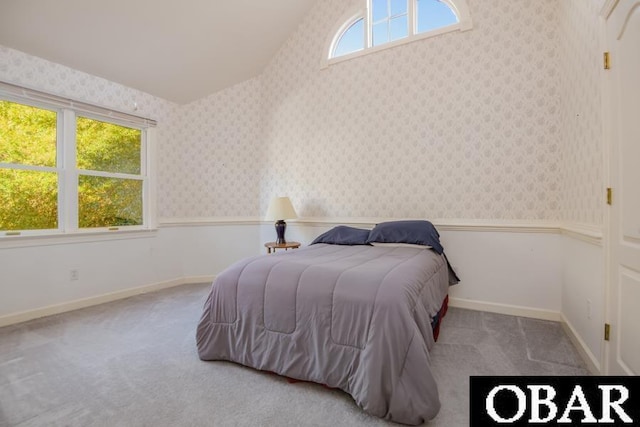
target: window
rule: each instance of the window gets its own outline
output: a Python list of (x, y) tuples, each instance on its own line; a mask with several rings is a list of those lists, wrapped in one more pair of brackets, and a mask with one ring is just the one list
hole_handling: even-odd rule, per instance
[(339, 58), (346, 59), (366, 53), (408, 42), (456, 30), (462, 31), (469, 30), (472, 26), (465, 0), (367, 0), (366, 5), (366, 10), (351, 15), (349, 19), (335, 31), (328, 53), (326, 66), (333, 59)]
[(458, 22), (458, 18), (450, 7), (442, 1), (432, 0), (416, 0), (416, 33), (418, 34), (444, 27), (456, 24)]
[(404, 38), (408, 36), (408, 0), (371, 0), (370, 4), (371, 14), (371, 22), (372, 46), (375, 46), (399, 39)]
[[(39, 102), (27, 97), (23, 99), (8, 95), (2, 89), (11, 86), (0, 83), (0, 235), (57, 233), (87, 230), (148, 228), (148, 198), (149, 190), (147, 160), (147, 130), (154, 122), (91, 106), (93, 112), (56, 103)], [(74, 101), (73, 106), (84, 105)]]
[(78, 174), (78, 219), (80, 228), (143, 225), (143, 184), (144, 178), (141, 174), (142, 130), (129, 128), (84, 117), (76, 117), (76, 151)]
[(57, 112), (6, 101), (0, 101), (0, 230), (8, 231), (29, 229), (33, 230), (58, 228), (58, 198), (59, 178), (57, 140)]
[(349, 24), (347, 28), (340, 36), (333, 51), (332, 57), (338, 57), (362, 50), (365, 46), (364, 27), (364, 18), (359, 18), (354, 22)]

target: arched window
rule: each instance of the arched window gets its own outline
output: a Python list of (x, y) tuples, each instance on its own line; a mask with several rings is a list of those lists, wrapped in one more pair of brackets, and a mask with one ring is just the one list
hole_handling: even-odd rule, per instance
[(371, 45), (376, 46), (407, 37), (409, 33), (408, 4), (408, 0), (371, 0), (369, 4), (371, 28)]
[(442, 1), (434, 0), (416, 0), (416, 33), (418, 34), (457, 24), (459, 20), (455, 13), (449, 5)]
[(364, 18), (356, 18), (355, 22), (348, 22), (345, 29), (339, 33), (340, 35), (336, 42), (332, 52), (332, 57), (338, 57), (362, 50), (365, 48), (364, 25)]
[(465, 0), (366, 0), (366, 9), (349, 14), (349, 19), (341, 21), (341, 25), (334, 31), (325, 60), (325, 65), (338, 60), (348, 59), (356, 56), (420, 39), (434, 36), (453, 31), (465, 31), (473, 28)]

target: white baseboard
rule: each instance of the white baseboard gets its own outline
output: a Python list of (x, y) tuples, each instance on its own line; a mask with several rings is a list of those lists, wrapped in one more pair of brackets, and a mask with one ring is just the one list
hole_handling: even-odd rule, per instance
[(449, 299), (449, 305), (453, 307), (503, 314), (553, 321), (561, 321), (561, 313), (556, 311), (520, 306), (465, 299), (461, 298), (451, 297)]
[(565, 331), (585, 362), (589, 371), (594, 375), (602, 375), (601, 364), (585, 343), (577, 332), (563, 314), (561, 316), (561, 323)]
[[(194, 283), (213, 282), (215, 276), (191, 276), (114, 292), (45, 307), (12, 314), (0, 316), (0, 327), (18, 323), (38, 318), (101, 304), (137, 295), (181, 285)], [(563, 321), (559, 312), (519, 306), (464, 299), (462, 298), (450, 297), (449, 302), (450, 306), (455, 307), (517, 316), (556, 321)]]
[(64, 303), (49, 306), (8, 315), (0, 316), (0, 327), (6, 326), (48, 316), (101, 304), (159, 290), (186, 284), (212, 282), (215, 276), (192, 276), (128, 289), (76, 300)]
[(596, 375), (602, 375), (601, 367), (600, 363), (577, 332), (562, 313), (549, 310), (535, 309), (528, 307), (510, 305), (464, 299), (460, 298), (450, 297), (449, 301), (449, 305), (453, 307), (517, 316), (546, 320), (561, 322), (560, 323), (581, 356), (591, 374)]
[[(45, 307), (7, 315), (0, 317), (0, 327), (11, 325), (43, 317), (62, 313), (127, 298), (137, 295), (187, 284), (213, 282), (215, 276), (191, 276), (114, 292)], [(449, 306), (454, 307), (510, 315), (560, 322), (587, 365), (589, 371), (595, 375), (599, 375), (601, 371), (599, 362), (564, 316), (558, 312), (527, 307), (471, 300), (460, 298), (450, 297)]]

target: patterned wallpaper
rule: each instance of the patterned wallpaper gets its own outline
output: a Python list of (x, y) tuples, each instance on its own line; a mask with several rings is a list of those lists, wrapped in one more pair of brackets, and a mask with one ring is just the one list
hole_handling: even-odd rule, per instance
[(261, 83), (259, 79), (253, 79), (179, 108), (176, 120), (181, 131), (179, 137), (166, 147), (159, 163), (167, 182), (162, 185), (159, 197), (160, 217), (177, 218), (222, 216), (229, 217), (259, 216), (259, 184), (264, 174), (265, 145), (263, 135), (263, 104)]
[(139, 113), (158, 120), (159, 218), (262, 216), (272, 195), (290, 195), (300, 215), (312, 217), (412, 217), (502, 220), (563, 220), (601, 224), (600, 186), (602, 181), (598, 73), (590, 68), (597, 59), (591, 52), (597, 44), (597, 4), (603, 0), (468, 0), (474, 27), (471, 31), (450, 33), (321, 68), (320, 61), (330, 32), (349, 9), (363, 0), (322, 0), (313, 9), (259, 77), (182, 107), (114, 83), (0, 46), (0, 79), (127, 111), (136, 101)]
[(289, 194), (301, 215), (316, 217), (421, 217), (434, 218), (553, 220), (561, 219), (561, 173), (557, 33), (557, 0), (469, 0), (474, 26), (472, 31), (450, 33), (379, 52), (320, 69), (319, 65), (329, 32), (352, 5), (361, 1), (330, 0), (319, 2), (262, 75), (265, 89), (268, 156), (265, 179), (261, 183), (261, 211), (265, 211), (271, 195)]
[(601, 95), (602, 51), (600, 47), (599, 24), (599, 12), (604, 2), (603, 0), (563, 0), (558, 3), (558, 13), (560, 24), (560, 64), (563, 71), (560, 75), (561, 106), (560, 110), (562, 121), (561, 129), (563, 201), (561, 207), (565, 221), (601, 225), (603, 221), (604, 194), (603, 189), (604, 178), (603, 163), (602, 124)]

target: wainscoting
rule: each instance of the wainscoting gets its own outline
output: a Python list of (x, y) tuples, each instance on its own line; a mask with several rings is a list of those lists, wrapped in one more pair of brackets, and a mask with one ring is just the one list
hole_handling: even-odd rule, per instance
[[(3, 274), (0, 303), (0, 326), (6, 325), (187, 283), (211, 281), (217, 273), (239, 259), (265, 253), (264, 242), (273, 240), (275, 235), (273, 225), (255, 218), (162, 220), (158, 231), (120, 240), (47, 241), (46, 245), (33, 241), (0, 247), (0, 267)], [(462, 282), (451, 288), (451, 306), (562, 322), (592, 370), (600, 372), (602, 357), (602, 327), (604, 316), (604, 260), (601, 232), (594, 228), (576, 225), (568, 226), (552, 223), (494, 223), (435, 221), (448, 257)], [(288, 222), (287, 239), (307, 244), (321, 233), (338, 224), (347, 224), (368, 228), (386, 219), (374, 218), (307, 219)], [(79, 280), (70, 280), (70, 270), (79, 271)]]

